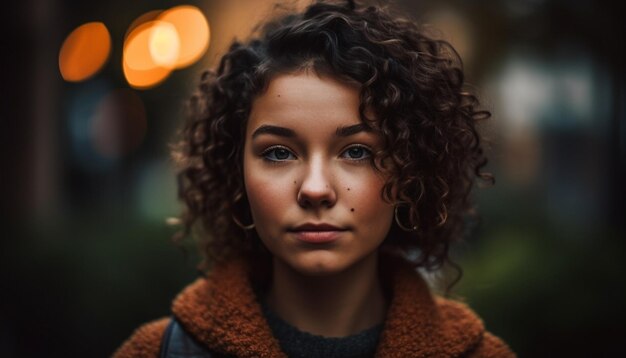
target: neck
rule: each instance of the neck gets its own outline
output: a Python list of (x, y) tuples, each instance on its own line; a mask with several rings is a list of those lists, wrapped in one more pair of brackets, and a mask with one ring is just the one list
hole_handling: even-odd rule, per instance
[(378, 273), (378, 254), (374, 253), (347, 269), (329, 276), (307, 276), (295, 271), (289, 265), (274, 258), (272, 281), (267, 297), (267, 305), (285, 321), (305, 332), (328, 337), (342, 337), (357, 333), (381, 323), (384, 319), (386, 308), (386, 303)]

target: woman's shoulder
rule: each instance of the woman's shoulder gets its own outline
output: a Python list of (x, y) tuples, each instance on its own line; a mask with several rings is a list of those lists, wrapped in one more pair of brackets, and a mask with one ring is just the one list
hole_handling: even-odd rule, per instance
[(112, 356), (116, 358), (137, 357), (158, 357), (162, 338), (165, 331), (170, 321), (170, 318), (166, 317), (145, 324), (136, 329), (132, 334), (120, 347)]
[(481, 338), (471, 352), (470, 357), (483, 357), (487, 358), (516, 357), (515, 353), (511, 349), (503, 340), (486, 330), (482, 319), (466, 304), (460, 301), (437, 296), (435, 300), (439, 312), (448, 330), (453, 330), (460, 334), (472, 326), (482, 331)]
[(512, 357), (516, 357), (515, 353), (511, 349), (507, 344), (498, 337), (494, 335), (489, 332), (485, 332), (481, 341), (479, 345), (475, 349), (469, 357), (493, 358)]

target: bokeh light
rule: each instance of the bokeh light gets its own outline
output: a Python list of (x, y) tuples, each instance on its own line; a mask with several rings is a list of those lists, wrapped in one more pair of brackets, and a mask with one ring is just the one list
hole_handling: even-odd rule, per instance
[(123, 59), (123, 71), (128, 82), (133, 88), (144, 89), (150, 88), (160, 83), (167, 78), (172, 70), (188, 66), (196, 62), (208, 50), (210, 35), (209, 25), (206, 18), (200, 10), (193, 6), (182, 5), (174, 7), (166, 11), (154, 10), (146, 13), (139, 17), (131, 23), (125, 37)]
[(91, 122), (90, 135), (94, 148), (99, 155), (108, 158), (117, 158), (134, 150), (140, 145), (145, 135), (147, 124), (145, 107), (142, 100), (133, 90), (127, 89), (118, 89), (111, 92), (100, 101), (97, 107)]
[(85, 80), (96, 74), (104, 65), (108, 59), (111, 51), (111, 38), (109, 32), (104, 24), (100, 22), (90, 22), (80, 26), (70, 33), (62, 45), (59, 55), (59, 68), (62, 76), (66, 81), (77, 82)]
[(113, 89), (110, 83), (100, 80), (90, 82), (74, 94), (69, 106), (68, 131), (73, 156), (80, 167), (89, 171), (100, 172), (110, 169), (123, 155), (128, 154), (139, 147), (145, 137), (147, 128), (147, 119), (145, 106), (142, 100), (134, 90), (126, 88), (122, 89)]
[(81, 86), (80, 90), (76, 90), (69, 96), (68, 105), (68, 114), (67, 127), (72, 159), (79, 167), (89, 172), (105, 172), (110, 169), (116, 162), (110, 158), (106, 158), (97, 153), (94, 147), (92, 137), (92, 120), (96, 117), (96, 113), (100, 103), (111, 92), (111, 84), (99, 78), (92, 81), (90, 81)]
[(185, 5), (174, 7), (165, 11), (159, 16), (159, 20), (167, 22), (171, 24), (175, 27), (180, 39), (180, 51), (177, 61), (176, 68), (180, 68), (188, 66), (195, 62), (205, 53), (208, 48), (210, 40), (210, 30), (209, 25), (205, 16), (198, 8), (192, 6)]
[[(146, 219), (155, 222), (162, 223), (164, 218), (175, 216), (180, 212), (180, 204), (177, 199), (176, 170), (170, 160), (165, 159), (148, 162), (136, 173), (137, 191), (135, 198), (134, 196), (136, 209), (141, 216)], [(154, 194), (159, 192), (159, 196)]]
[(135, 19), (129, 26), (125, 34), (124, 39), (126, 40), (131, 33), (139, 26), (145, 23), (152, 21), (157, 20), (163, 11), (164, 10), (153, 10), (145, 13)]
[(123, 72), (129, 84), (133, 87), (142, 89), (149, 88), (156, 85), (164, 80), (168, 77), (171, 71), (171, 67), (166, 67), (156, 62), (153, 57), (150, 50), (150, 46), (152, 35), (154, 30), (162, 26), (169, 26), (159, 21), (148, 21), (136, 27), (128, 36), (124, 44), (123, 61)]
[(158, 24), (154, 25), (150, 34), (149, 43), (149, 52), (154, 62), (158, 65), (168, 68), (174, 67), (179, 57), (180, 49), (180, 40), (179, 35), (176, 29), (172, 24), (165, 22), (159, 22)]

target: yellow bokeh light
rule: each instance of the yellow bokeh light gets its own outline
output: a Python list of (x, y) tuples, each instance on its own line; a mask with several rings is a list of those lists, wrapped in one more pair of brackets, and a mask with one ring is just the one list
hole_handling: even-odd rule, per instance
[(175, 65), (179, 56), (180, 44), (179, 36), (176, 29), (172, 24), (165, 22), (159, 22), (153, 26), (150, 34), (149, 43), (149, 51), (154, 62), (159, 65), (164, 67), (173, 68)]
[(96, 74), (104, 65), (108, 59), (111, 51), (111, 37), (105, 25), (100, 22), (91, 22), (80, 26), (70, 33), (64, 42), (60, 50), (59, 57), (59, 67), (62, 77), (67, 81), (76, 82), (85, 80)]
[(188, 66), (195, 62), (205, 53), (208, 48), (210, 39), (210, 30), (209, 25), (205, 16), (197, 7), (186, 5), (177, 6), (163, 12), (157, 19), (167, 22), (171, 24), (175, 27), (180, 39), (180, 50), (176, 64), (176, 68), (180, 68)]
[(149, 88), (163, 81), (170, 73), (173, 66), (166, 67), (161, 64), (156, 62), (150, 50), (153, 31), (164, 25), (159, 21), (150, 21), (141, 24), (131, 31), (124, 44), (123, 55), (123, 68), (124, 74), (128, 82), (132, 87), (144, 89)]

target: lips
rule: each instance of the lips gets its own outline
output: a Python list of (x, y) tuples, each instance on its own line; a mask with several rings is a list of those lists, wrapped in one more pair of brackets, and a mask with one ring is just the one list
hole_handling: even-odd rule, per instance
[(345, 230), (341, 228), (330, 224), (324, 223), (305, 223), (307, 224), (300, 225), (296, 227), (292, 230), (290, 231), (343, 231)]
[(297, 226), (289, 231), (294, 233), (296, 238), (301, 241), (309, 243), (314, 243), (316, 244), (333, 242), (339, 238), (342, 232), (346, 231), (346, 229), (325, 223), (307, 223), (302, 225)]

